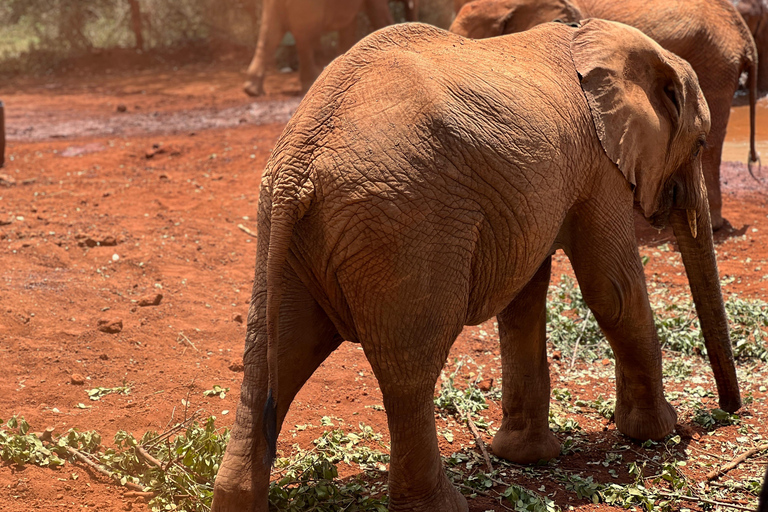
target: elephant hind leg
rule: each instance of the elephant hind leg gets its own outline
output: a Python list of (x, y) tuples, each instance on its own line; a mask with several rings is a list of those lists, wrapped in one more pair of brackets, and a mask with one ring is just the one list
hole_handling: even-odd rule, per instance
[[(244, 363), (244, 376), (236, 419), (222, 464), (217, 476), (212, 511), (251, 510), (266, 512), (270, 470), (263, 462), (267, 447), (262, 431), (262, 415), (267, 393), (267, 372), (266, 351), (267, 339), (265, 317), (265, 293), (256, 293), (249, 316)], [(280, 330), (278, 352), (278, 385), (277, 422), (278, 434), (293, 398), (317, 368), (340, 344), (342, 340), (329, 318), (313, 298), (290, 266), (287, 266), (280, 312)], [(257, 273), (257, 283), (264, 282), (263, 273)]]
[(319, 75), (321, 70), (315, 55), (315, 50), (320, 47), (320, 34), (312, 34), (298, 33), (295, 35), (296, 45), (299, 61), (299, 71), (302, 93), (306, 93)]
[(279, 2), (265, 2), (262, 11), (262, 21), (256, 51), (247, 71), (247, 80), (244, 85), (244, 91), (250, 96), (259, 96), (264, 94), (264, 81), (267, 69), (274, 58), (277, 49), (287, 30), (283, 25), (278, 14)]
[(503, 398), (502, 396), (503, 418), (501, 427), (494, 438), (492, 448), (495, 455), (519, 464), (526, 464), (556, 457), (560, 454), (560, 443), (549, 429), (548, 418), (550, 395), (550, 381), (546, 350), (546, 298), (551, 272), (551, 257), (547, 257), (529, 283), (497, 317), (501, 344)]
[(721, 228), (725, 221), (722, 215), (722, 196), (720, 178), (720, 169), (722, 153), (728, 120), (730, 115), (730, 109), (732, 93), (725, 98), (717, 98), (710, 102), (711, 93), (707, 98), (710, 107), (712, 124), (707, 141), (707, 147), (703, 150), (702, 159), (702, 169), (706, 184), (712, 227), (715, 231)]
[[(450, 482), (443, 469), (436, 435), (433, 398), (436, 381), (447, 358), (450, 347), (462, 328), (462, 324), (448, 326), (425, 311), (418, 312), (416, 307), (408, 311), (389, 312), (398, 320), (398, 328), (375, 328), (377, 340), (360, 340), (379, 382), (387, 415), (391, 441), (391, 460), (389, 474), (390, 511), (406, 510), (410, 512), (468, 512), (467, 501)], [(460, 313), (442, 318), (464, 318)]]

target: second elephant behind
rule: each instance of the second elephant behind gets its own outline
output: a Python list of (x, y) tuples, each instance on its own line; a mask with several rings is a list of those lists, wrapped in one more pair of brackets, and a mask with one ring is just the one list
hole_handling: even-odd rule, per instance
[(666, 49), (687, 60), (695, 71), (711, 112), (712, 124), (702, 161), (707, 187), (713, 228), (718, 229), (723, 225), (720, 174), (721, 155), (733, 97), (738, 87), (740, 74), (745, 71), (748, 75), (750, 114), (750, 141), (749, 166), (758, 160), (755, 145), (755, 104), (757, 96), (757, 49), (748, 27), (731, 3), (726, 0), (695, 0), (672, 2), (661, 0), (475, 0), (463, 6), (450, 29), (454, 33), (477, 39), (524, 31), (542, 23), (558, 20), (565, 22), (577, 22), (586, 18), (600, 18), (623, 23), (639, 29)]
[[(337, 31), (339, 35), (338, 49), (342, 54), (355, 43), (357, 24), (357, 14), (362, 11), (366, 14), (374, 30), (382, 28), (393, 23), (388, 0), (264, 0), (262, 7), (261, 26), (256, 51), (247, 71), (248, 78), (244, 86), (244, 91), (250, 96), (259, 96), (264, 94), (264, 81), (267, 69), (274, 58), (275, 51), (286, 33), (291, 32), (294, 37), (299, 60), (299, 69), (302, 91), (306, 92), (320, 73), (321, 68), (315, 60), (315, 51), (320, 45), (320, 38), (324, 33)], [(418, 21), (418, 0), (399, 0), (404, 4), (406, 21)]]

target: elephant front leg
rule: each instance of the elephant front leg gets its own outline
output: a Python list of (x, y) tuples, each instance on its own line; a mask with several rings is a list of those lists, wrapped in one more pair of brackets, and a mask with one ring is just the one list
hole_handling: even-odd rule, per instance
[(632, 438), (640, 440), (660, 440), (672, 431), (676, 422), (676, 413), (663, 395), (661, 351), (652, 311), (648, 299), (643, 268), (634, 235), (631, 211), (613, 203), (608, 209), (612, 212), (628, 211), (625, 215), (617, 215), (581, 213), (581, 217), (585, 222), (572, 230), (572, 243), (569, 256), (585, 300), (609, 341), (616, 359), (616, 397), (615, 420), (618, 430)]
[(502, 401), (503, 413), (502, 426), (493, 439), (492, 449), (495, 455), (519, 464), (526, 464), (556, 457), (560, 454), (560, 443), (549, 429), (548, 418), (550, 395), (550, 382), (546, 351), (546, 297), (551, 271), (551, 257), (547, 257), (533, 278), (511, 303), (497, 317), (501, 346), (503, 377), (502, 381), (503, 389)]

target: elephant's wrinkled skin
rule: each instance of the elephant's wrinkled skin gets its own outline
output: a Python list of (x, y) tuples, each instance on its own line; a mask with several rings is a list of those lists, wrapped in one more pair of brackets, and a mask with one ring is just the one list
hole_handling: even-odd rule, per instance
[(758, 66), (757, 88), (761, 96), (768, 93), (768, 1), (764, 0), (732, 0), (732, 2), (745, 21), (754, 39), (756, 45), (758, 56), (758, 62), (767, 64)]
[[(356, 19), (358, 12), (362, 11), (366, 13), (374, 29), (378, 29), (393, 23), (388, 0), (264, 0), (262, 6), (261, 26), (256, 51), (247, 71), (248, 79), (244, 85), (245, 92), (253, 97), (264, 94), (263, 82), (270, 62), (274, 59), (275, 52), (285, 33), (290, 31), (294, 35), (299, 61), (302, 91), (306, 92), (319, 74), (320, 69), (315, 60), (315, 51), (320, 45), (320, 37), (327, 32), (339, 31), (339, 49), (342, 54), (354, 44), (356, 36)], [(418, 21), (418, 0), (401, 0), (405, 7), (406, 20), (411, 21)]]
[(718, 229), (723, 225), (720, 180), (721, 155), (733, 96), (738, 87), (740, 74), (747, 71), (751, 121), (749, 166), (758, 159), (755, 149), (755, 107), (757, 83), (757, 50), (747, 27), (734, 7), (726, 0), (689, 0), (683, 1), (649, 0), (474, 0), (462, 8), (449, 30), (466, 37), (485, 38), (526, 30), (541, 23), (553, 21), (576, 22), (583, 18), (595, 17), (624, 23), (639, 29), (666, 49), (687, 60), (698, 75), (700, 86), (710, 108), (712, 125), (702, 160), (708, 191), (713, 228)]
[(767, 468), (763, 486), (761, 491), (759, 504), (757, 512), (768, 512), (768, 468)]
[(660, 349), (634, 233), (633, 210), (636, 204), (656, 224), (671, 222), (677, 235), (715, 371), (722, 407), (733, 411), (741, 404), (719, 284), (700, 154), (709, 127), (709, 112), (691, 67), (631, 27), (601, 20), (587, 20), (579, 29), (553, 22), (520, 34), (475, 42), (423, 24), (404, 24), (374, 33), (333, 62), (310, 90), (280, 138), (264, 172), (259, 200), (257, 263), (244, 357), (245, 373), (235, 426), (216, 482), (213, 511), (267, 510), (269, 463), (281, 425), (295, 394), (318, 366), (344, 339), (361, 344), (381, 387), (391, 435), (390, 511), (467, 511), (466, 501), (448, 482), (440, 462), (432, 399), (437, 379), (450, 348), (462, 328), (498, 315), (503, 368), (503, 423), (493, 443), (494, 454), (522, 463), (559, 455), (559, 442), (548, 429), (549, 379), (545, 348), (544, 309), (552, 252), (561, 247), (569, 255), (584, 296), (616, 354), (617, 403), (615, 414), (617, 429), (636, 439), (660, 439), (673, 430), (677, 415), (663, 396)]

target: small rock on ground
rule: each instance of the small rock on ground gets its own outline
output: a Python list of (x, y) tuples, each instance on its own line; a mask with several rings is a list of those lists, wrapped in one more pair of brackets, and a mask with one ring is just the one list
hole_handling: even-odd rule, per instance
[(123, 323), (121, 319), (99, 319), (97, 325), (97, 329), (102, 332), (113, 334), (121, 332), (123, 327)]
[(85, 381), (85, 379), (81, 374), (77, 373), (73, 373), (70, 378), (70, 380), (71, 384), (76, 385), (83, 385)]
[(142, 298), (138, 301), (138, 305), (141, 307), (156, 306), (160, 304), (164, 295), (158, 293), (156, 294), (148, 295)]
[(244, 366), (242, 362), (240, 361), (232, 361), (228, 367), (231, 371), (236, 372), (243, 372), (244, 370)]
[(493, 378), (487, 378), (477, 383), (479, 384), (477, 384), (478, 389), (485, 392), (490, 391), (493, 386), (494, 380)]

